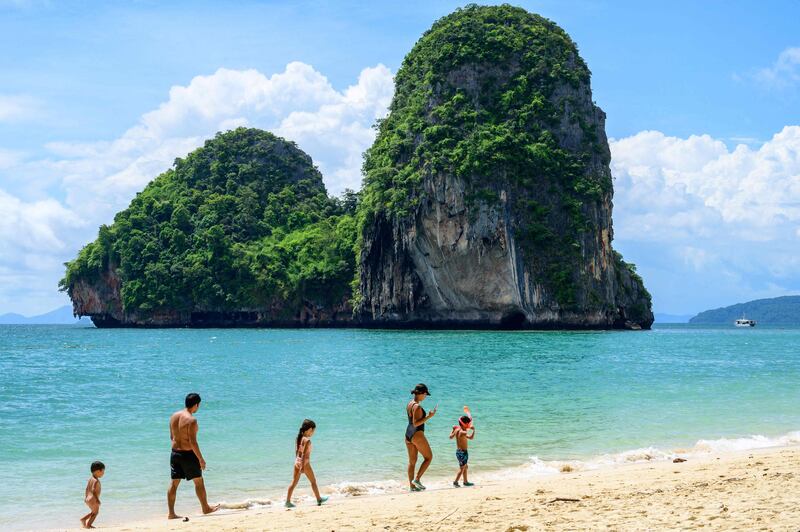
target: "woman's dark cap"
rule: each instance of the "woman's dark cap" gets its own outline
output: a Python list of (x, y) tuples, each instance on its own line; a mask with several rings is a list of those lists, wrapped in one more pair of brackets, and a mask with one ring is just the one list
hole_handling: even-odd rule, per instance
[(415, 387), (411, 392), (411, 394), (416, 395), (420, 395), (424, 394), (429, 396), (431, 395), (429, 391), (427, 386), (423, 383), (418, 383)]

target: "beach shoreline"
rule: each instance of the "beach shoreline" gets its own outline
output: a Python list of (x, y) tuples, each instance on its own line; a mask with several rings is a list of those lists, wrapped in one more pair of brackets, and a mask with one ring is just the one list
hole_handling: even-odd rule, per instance
[(549, 530), (578, 529), (655, 530), (697, 528), (726, 529), (787, 529), (800, 527), (799, 487), (800, 445), (693, 455), (681, 464), (665, 460), (615, 465), (596, 469), (516, 479), (484, 481), (472, 488), (439, 488), (420, 493), (392, 493), (335, 499), (321, 508), (307, 501), (290, 511), (277, 505), (245, 510), (225, 510), (209, 516), (189, 514), (190, 522), (147, 519), (109, 527), (99, 525), (106, 530), (124, 531), (147, 530), (169, 531), (254, 530), (446, 530), (464, 527), (482, 530)]

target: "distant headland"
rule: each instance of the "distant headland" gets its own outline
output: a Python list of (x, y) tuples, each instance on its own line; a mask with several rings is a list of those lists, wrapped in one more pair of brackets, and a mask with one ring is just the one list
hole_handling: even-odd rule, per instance
[(782, 296), (774, 298), (756, 300), (702, 312), (690, 319), (688, 323), (697, 324), (732, 324), (735, 320), (744, 316), (757, 321), (759, 325), (800, 325), (800, 296)]
[(245, 327), (530, 328), (651, 328), (651, 298), (635, 269), (612, 248), (612, 181), (604, 112), (593, 103), (589, 70), (569, 36), (553, 22), (517, 7), (470, 5), (439, 20), (415, 44), (395, 76), (396, 90), (387, 117), (378, 124), (377, 138), (364, 157), (362, 191), (330, 198), (312, 159), (296, 145), (262, 130), (242, 128), (219, 134), (157, 177), (69, 264), (61, 286), (70, 296), (76, 316), (90, 316), (98, 327)]

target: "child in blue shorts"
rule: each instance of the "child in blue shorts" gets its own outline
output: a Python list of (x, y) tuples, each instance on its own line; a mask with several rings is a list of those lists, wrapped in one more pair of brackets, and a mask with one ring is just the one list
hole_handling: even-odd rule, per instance
[[(464, 415), (459, 418), (458, 425), (454, 425), (449, 439), (456, 439), (457, 446), (456, 455), (459, 465), (459, 471), (453, 483), (454, 487), (460, 487), (459, 480), (463, 477), (463, 486), (473, 486), (474, 484), (469, 482), (467, 476), (469, 455), (468, 454), (468, 440), (474, 439), (475, 433), (475, 429), (472, 423), (472, 418), (468, 415)], [(468, 411), (465, 406), (465, 411)]]

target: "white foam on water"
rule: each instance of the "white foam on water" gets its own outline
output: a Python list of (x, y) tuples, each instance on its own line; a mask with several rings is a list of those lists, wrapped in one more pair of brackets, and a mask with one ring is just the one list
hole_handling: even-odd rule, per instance
[(709, 452), (724, 452), (787, 446), (800, 444), (800, 431), (793, 431), (781, 436), (771, 438), (761, 435), (752, 435), (747, 437), (735, 438), (723, 438), (712, 440), (701, 439), (695, 445), (694, 450)]
[(531, 456), (528, 462), (520, 466), (484, 474), (480, 478), (490, 480), (498, 480), (526, 478), (586, 470), (593, 470), (618, 465), (659, 461), (670, 461), (676, 458), (697, 457), (714, 453), (790, 446), (800, 444), (800, 431), (795, 431), (776, 437), (769, 437), (762, 435), (754, 435), (738, 438), (700, 439), (693, 447), (667, 450), (651, 446), (595, 456), (585, 460), (543, 460), (536, 456)]
[(326, 494), (330, 494), (331, 496), (350, 497), (401, 492), (405, 486), (396, 480), (387, 480), (383, 481), (352, 482), (346, 481), (326, 486), (323, 490)]
[(230, 502), (226, 501), (222, 501), (218, 503), (221, 509), (231, 509), (231, 510), (259, 508), (273, 505), (274, 504), (271, 499), (245, 499), (247, 500)]

